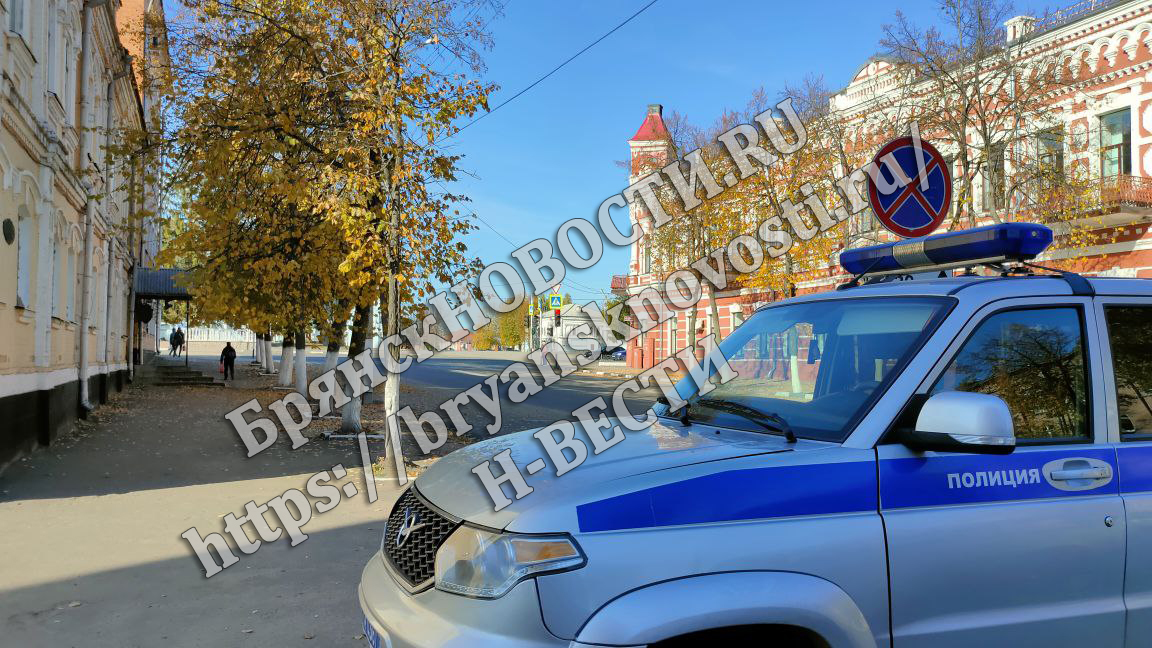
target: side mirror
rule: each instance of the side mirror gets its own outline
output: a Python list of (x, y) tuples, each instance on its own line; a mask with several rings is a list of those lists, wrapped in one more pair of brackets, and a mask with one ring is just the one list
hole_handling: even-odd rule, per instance
[(934, 450), (938, 451), (995, 454), (1010, 454), (1015, 448), (1014, 427), (1010, 411), (1006, 403), (997, 396), (979, 393), (950, 391), (934, 394), (925, 401), (918, 416), (915, 430), (901, 434), (900, 441), (914, 450)]

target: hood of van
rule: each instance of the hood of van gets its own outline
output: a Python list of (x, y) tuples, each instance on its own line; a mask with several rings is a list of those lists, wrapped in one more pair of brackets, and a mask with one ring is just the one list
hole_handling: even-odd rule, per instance
[[(453, 516), (487, 527), (527, 532), (554, 532), (570, 530), (575, 508), (580, 504), (631, 491), (642, 486), (674, 479), (687, 467), (696, 473), (722, 469), (733, 460), (777, 454), (788, 455), (808, 449), (827, 448), (830, 444), (803, 441), (790, 445), (782, 437), (767, 433), (740, 432), (696, 423), (687, 426), (661, 421), (639, 432), (626, 432), (626, 438), (598, 454), (594, 454), (587, 434), (579, 423), (575, 423), (576, 435), (588, 449), (587, 459), (561, 476), (532, 430), (492, 438), (460, 449), (434, 463), (415, 483), (416, 490), (430, 503)], [(488, 469), (497, 478), (505, 472), (495, 457), (507, 450), (532, 491), (497, 511), (492, 497), (473, 471)], [(530, 476), (527, 467), (542, 458), (546, 466)], [(514, 493), (511, 484), (506, 483), (503, 490), (510, 498)]]

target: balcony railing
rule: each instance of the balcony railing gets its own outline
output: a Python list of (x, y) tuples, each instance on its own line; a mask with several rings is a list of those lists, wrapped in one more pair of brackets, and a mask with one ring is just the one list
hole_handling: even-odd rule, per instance
[(1084, 0), (1050, 13), (1035, 24), (1034, 33), (1055, 29), (1074, 21), (1090, 13), (1124, 2), (1126, 0)]
[(1100, 189), (1100, 201), (1103, 206), (1129, 206), (1152, 207), (1152, 178), (1123, 175), (1101, 178)]
[(613, 293), (625, 292), (628, 284), (628, 275), (614, 275), (611, 280), (611, 289)]

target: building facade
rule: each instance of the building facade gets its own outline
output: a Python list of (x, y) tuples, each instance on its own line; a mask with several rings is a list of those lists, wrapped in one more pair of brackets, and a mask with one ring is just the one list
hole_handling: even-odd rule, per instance
[(146, 108), (138, 77), (148, 58), (125, 50), (118, 22), (129, 12), (162, 12), (162, 6), (123, 7), (120, 0), (99, 3), (82, 0), (0, 0), (0, 17), (5, 45), (0, 52), (0, 285), (0, 461), (0, 468), (35, 445), (49, 445), (90, 409), (107, 400), (109, 391), (122, 388), (131, 371), (130, 343), (139, 349), (132, 285), (133, 271), (158, 253), (157, 226), (138, 217), (146, 207), (156, 214), (157, 199), (138, 156), (128, 159), (112, 153), (124, 131), (144, 128)]
[[(1030, 134), (1011, 145), (1028, 149), (1062, 170), (1076, 170), (1086, 183), (1089, 204), (1082, 215), (1052, 224), (1058, 236), (1074, 230), (1083, 233), (1076, 244), (1057, 245), (1041, 259), (1089, 275), (1152, 278), (1152, 88), (1152, 1), (1084, 0), (1039, 20), (1026, 15), (1013, 18), (1004, 25), (1004, 39), (1025, 59), (1057, 60), (1064, 74), (1062, 83), (1045, 94), (1045, 105)], [(878, 58), (866, 62), (847, 86), (830, 99), (830, 111), (848, 124), (848, 132), (866, 130), (869, 116), (885, 110), (894, 94), (910, 92), (889, 60)], [(993, 198), (1011, 175), (1015, 151), (984, 159), (974, 178), (971, 207), (956, 204), (942, 229), (1016, 219), (1027, 220), (1029, 215), (1012, 200), (1001, 206)], [(707, 297), (697, 305), (696, 338), (715, 332), (726, 335), (749, 313), (764, 304), (791, 295), (739, 290), (717, 293), (718, 331), (712, 331)], [(629, 342), (628, 365), (646, 368), (690, 343), (686, 312), (677, 312), (671, 320)], [(634, 182), (645, 162), (670, 162), (671, 154), (659, 106), (651, 106), (640, 129), (630, 141)], [(614, 277), (612, 287), (615, 294), (625, 296), (659, 285), (645, 238), (633, 243), (628, 274)], [(895, 240), (867, 209), (837, 226), (843, 229), (844, 246), (868, 245)], [(826, 291), (847, 280), (834, 254), (825, 267), (796, 282), (790, 293)], [(632, 222), (646, 229), (649, 218), (642, 207), (631, 207)], [(980, 145), (974, 133), (965, 135), (971, 149)], [(946, 158), (955, 159), (958, 151), (941, 149)]]

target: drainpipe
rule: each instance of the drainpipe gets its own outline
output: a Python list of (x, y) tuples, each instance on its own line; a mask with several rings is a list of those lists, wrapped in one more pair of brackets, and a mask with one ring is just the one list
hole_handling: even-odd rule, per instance
[[(105, 309), (102, 328), (100, 351), (101, 357), (104, 367), (104, 373), (109, 373), (109, 339), (111, 332), (110, 327), (112, 320), (110, 313), (113, 301), (112, 289), (113, 285), (113, 273), (116, 262), (115, 256), (116, 248), (111, 232), (112, 228), (110, 222), (107, 232), (106, 253), (107, 267), (105, 280)], [(105, 219), (108, 220), (108, 213), (105, 209)]]
[(93, 188), (90, 181), (84, 177), (90, 152), (89, 142), (91, 128), (88, 111), (90, 100), (84, 81), (87, 77), (87, 70), (92, 38), (92, 10), (103, 5), (109, 14), (110, 23), (115, 25), (114, 16), (109, 0), (86, 0), (82, 14), (82, 28), (81, 59), (78, 72), (81, 81), (80, 94), (80, 117), (83, 121), (84, 130), (80, 149), (78, 171), (81, 178), (81, 186), (85, 193), (85, 230), (81, 304), (81, 320), (78, 333), (79, 350), (78, 377), (80, 392), (79, 408), (82, 416), (93, 409), (90, 399), (88, 383), (90, 346), (88, 332), (91, 322), (91, 270), (95, 213), (95, 203), (92, 198)]
[[(129, 220), (132, 224), (132, 229), (130, 241), (130, 249), (133, 255), (131, 267), (129, 274), (129, 299), (128, 322), (127, 328), (129, 341), (127, 350), (128, 382), (134, 382), (135, 353), (138, 347), (137, 338), (138, 326), (135, 320), (136, 316), (135, 300), (136, 302), (135, 278), (139, 263), (142, 258), (143, 236), (142, 228), (135, 223), (135, 193), (136, 171), (136, 156), (130, 157), (129, 198)], [(139, 246), (139, 254), (136, 253)]]
[(89, 97), (84, 82), (87, 76), (87, 62), (90, 54), (92, 2), (85, 2), (82, 14), (82, 32), (81, 57), (79, 65), (80, 91), (80, 110), (79, 115), (84, 127), (81, 139), (78, 170), (81, 175), (81, 185), (86, 195), (84, 215), (85, 224), (84, 235), (84, 248), (82, 269), (81, 314), (78, 336), (79, 351), (78, 372), (81, 416), (93, 409), (89, 401), (88, 376), (88, 359), (89, 351), (88, 330), (91, 316), (89, 304), (90, 300), (93, 226), (95, 208), (91, 196), (92, 190), (90, 182), (82, 176), (87, 164), (88, 134), (87, 130)]

